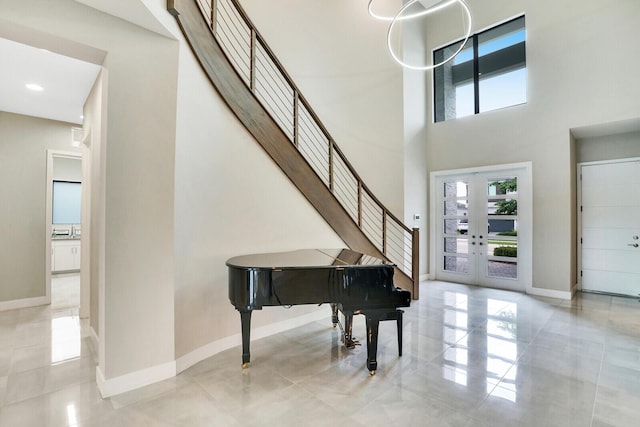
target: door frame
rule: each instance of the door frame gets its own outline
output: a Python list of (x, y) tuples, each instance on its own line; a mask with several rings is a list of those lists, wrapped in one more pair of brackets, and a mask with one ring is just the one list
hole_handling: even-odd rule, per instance
[(532, 242), (533, 229), (532, 180), (532, 162), (522, 162), (518, 163), (496, 165), (450, 170), (436, 171), (430, 172), (429, 181), (429, 228), (429, 279), (438, 281), (437, 272), (437, 237), (438, 215), (436, 215), (438, 202), (437, 198), (438, 192), (436, 186), (437, 178), (455, 175), (482, 173), (500, 173), (515, 169), (520, 169), (524, 179), (518, 188), (519, 200), (522, 200), (521, 205), (526, 207), (524, 211), (518, 213), (530, 221), (529, 231), (520, 237), (518, 245), (520, 253), (524, 254), (519, 263), (520, 268), (519, 275), (524, 286), (520, 286), (525, 293), (533, 293), (532, 270), (533, 261)]
[(582, 248), (583, 226), (582, 209), (581, 211), (582, 201), (582, 181), (581, 177), (582, 173), (582, 166), (589, 166), (622, 163), (635, 162), (640, 161), (640, 157), (634, 157), (628, 158), (595, 161), (581, 162), (577, 163), (576, 168), (577, 197), (576, 198), (577, 226), (576, 250), (577, 256), (577, 280), (576, 289), (582, 292)]
[[(46, 179), (46, 192), (45, 215), (45, 304), (51, 304), (52, 296), (51, 284), (52, 278), (52, 267), (51, 263), (52, 249), (52, 216), (53, 194), (52, 188), (54, 175), (54, 157), (79, 159), (82, 163), (83, 173), (83, 184), (85, 178), (83, 153), (79, 152), (59, 150), (55, 149), (47, 149)], [(88, 283), (83, 283), (82, 276), (82, 264), (81, 266), (81, 281), (80, 285), (81, 299), (79, 308), (81, 313), (87, 312), (88, 308), (82, 296), (88, 292)], [(83, 206), (84, 202), (85, 190), (83, 185)], [(82, 228), (84, 228), (85, 218), (82, 218)], [(81, 245), (83, 244), (83, 240), (81, 240)]]

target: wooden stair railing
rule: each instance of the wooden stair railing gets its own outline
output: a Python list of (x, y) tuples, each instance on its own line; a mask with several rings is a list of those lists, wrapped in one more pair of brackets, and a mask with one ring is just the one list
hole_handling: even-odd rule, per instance
[(167, 9), (174, 16), (197, 59), (208, 77), (225, 102), (256, 140), (336, 232), (351, 249), (388, 259), (396, 265), (395, 285), (411, 291), (413, 299), (418, 299), (419, 253), (418, 228), (410, 229), (384, 207), (363, 182), (249, 19), (237, 0), (167, 0)]

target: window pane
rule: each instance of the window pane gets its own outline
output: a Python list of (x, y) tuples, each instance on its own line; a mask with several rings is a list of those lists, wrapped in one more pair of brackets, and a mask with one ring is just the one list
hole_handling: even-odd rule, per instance
[(453, 200), (445, 200), (444, 203), (444, 207), (443, 214), (446, 216), (450, 216), (457, 215), (458, 210), (458, 206), (457, 201)]
[(489, 196), (502, 195), (513, 195), (517, 194), (517, 177), (509, 177), (507, 178), (492, 178), (488, 180), (487, 193)]
[(81, 220), (81, 183), (77, 182), (53, 181), (53, 201), (52, 224), (80, 224)]
[(523, 16), (483, 32), (478, 35), (478, 52), (479, 56), (487, 56), (505, 49), (509, 47), (515, 46), (525, 41), (525, 20)]
[(490, 111), (510, 106), (526, 103), (527, 99), (526, 88), (526, 69), (522, 69), (488, 78), (480, 80), (479, 84), (480, 98), (480, 112)]
[(448, 198), (451, 197), (459, 197), (466, 198), (468, 193), (468, 183), (465, 181), (449, 181), (444, 183), (444, 197)]
[(495, 198), (489, 198), (487, 204), (487, 213), (490, 215), (517, 215), (517, 199)]
[(455, 94), (455, 99), (456, 103), (455, 108), (455, 117), (451, 118), (458, 118), (467, 116), (475, 114), (474, 99), (474, 88), (473, 83), (469, 83), (469, 84), (456, 87)]
[[(473, 48), (466, 47), (452, 60), (434, 70), (435, 88), (434, 102), (435, 106), (435, 122), (456, 118), (474, 113), (473, 64)], [(434, 64), (439, 63), (448, 58), (459, 49), (462, 42), (458, 42), (434, 52)], [(467, 46), (471, 46), (471, 42), (467, 41)]]
[(488, 263), (488, 276), (493, 277), (506, 278), (517, 279), (517, 262), (490, 261)]
[(468, 259), (465, 257), (449, 256), (445, 256), (443, 260), (444, 262), (444, 270), (449, 271), (468, 274)]
[(458, 231), (458, 220), (452, 219), (445, 219), (443, 222), (443, 232), (446, 234), (456, 234)]
[(452, 237), (444, 237), (444, 252), (451, 253), (468, 254), (468, 239), (464, 238)]
[[(525, 32), (525, 20), (523, 16), (471, 37), (462, 51), (453, 60), (434, 69), (434, 116), (436, 122), (458, 118), (480, 112), (484, 112), (524, 103), (527, 99)], [(434, 64), (449, 58), (460, 46), (461, 41), (434, 51)], [(477, 62), (474, 58), (474, 50), (472, 46), (475, 40), (478, 47)], [(476, 88), (478, 95), (478, 106), (475, 99)]]
[(526, 102), (526, 66), (524, 16), (482, 33), (478, 35), (478, 54), (480, 113)]

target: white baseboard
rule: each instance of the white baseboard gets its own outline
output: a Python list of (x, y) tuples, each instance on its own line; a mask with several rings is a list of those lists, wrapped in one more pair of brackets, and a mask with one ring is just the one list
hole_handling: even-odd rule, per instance
[(50, 298), (43, 296), (38, 297), (28, 298), (14, 300), (4, 301), (0, 301), (0, 311), (4, 311), (24, 308), (37, 306), (49, 304), (51, 303)]
[(572, 300), (573, 291), (562, 291), (540, 288), (533, 287), (529, 285), (526, 290), (527, 294), (546, 297), (562, 299), (567, 300)]
[[(96, 382), (103, 398), (112, 396), (152, 384), (172, 377), (201, 361), (218, 353), (241, 344), (241, 334), (239, 333), (207, 344), (173, 361), (106, 380), (100, 366), (96, 367)], [(321, 319), (329, 319), (330, 313), (323, 310), (317, 310), (311, 313), (260, 327), (251, 330), (251, 339), (254, 340), (268, 336)], [(95, 343), (97, 348), (98, 338), (93, 329), (91, 338)], [(240, 353), (238, 356), (240, 361)]]
[(96, 381), (99, 390), (103, 398), (105, 398), (126, 392), (177, 376), (175, 360), (166, 363), (106, 380), (99, 366), (96, 369)]
[[(239, 333), (207, 344), (181, 357), (176, 360), (176, 367), (177, 373), (181, 372), (201, 361), (230, 348), (241, 345), (242, 341), (241, 333)], [(318, 310), (311, 313), (260, 327), (251, 330), (251, 340), (262, 338), (294, 328), (305, 324), (324, 319), (329, 319), (330, 313), (322, 310)], [(240, 361), (240, 352), (238, 357)]]
[(431, 280), (430, 276), (432, 275), (428, 274), (422, 274), (424, 275), (419, 275), (419, 280), (420, 282), (424, 281)]

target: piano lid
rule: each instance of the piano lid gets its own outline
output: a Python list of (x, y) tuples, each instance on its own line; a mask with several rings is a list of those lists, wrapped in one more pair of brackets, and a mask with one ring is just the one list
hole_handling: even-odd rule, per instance
[(303, 249), (289, 252), (256, 254), (239, 256), (231, 258), (226, 262), (226, 266), (240, 268), (262, 268), (269, 269), (292, 268), (318, 268), (334, 266), (339, 266), (394, 265), (387, 261), (376, 257), (347, 249)]

